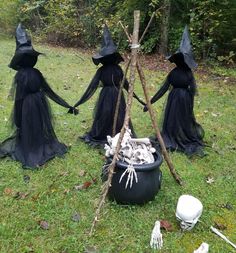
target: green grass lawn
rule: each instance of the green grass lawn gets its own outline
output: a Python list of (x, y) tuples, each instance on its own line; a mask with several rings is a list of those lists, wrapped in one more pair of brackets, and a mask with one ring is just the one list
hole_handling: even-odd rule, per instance
[[(0, 253), (16, 252), (59, 253), (90, 252), (153, 252), (149, 246), (151, 232), (156, 219), (166, 219), (173, 225), (173, 232), (163, 232), (164, 247), (158, 252), (165, 253), (191, 253), (203, 242), (207, 242), (210, 246), (210, 253), (225, 253), (236, 252), (233, 248), (210, 231), (209, 227), (216, 223), (225, 225), (223, 232), (227, 237), (236, 243), (236, 119), (235, 111), (236, 107), (236, 71), (218, 67), (211, 68), (206, 71), (205, 67), (201, 67), (196, 74), (196, 78), (199, 85), (199, 95), (195, 100), (195, 113), (197, 120), (203, 127), (205, 131), (205, 140), (209, 146), (205, 149), (209, 156), (189, 160), (184, 154), (172, 153), (171, 157), (176, 168), (184, 181), (184, 186), (180, 187), (171, 176), (165, 163), (161, 167), (163, 174), (162, 188), (153, 201), (141, 206), (123, 206), (107, 201), (104, 206), (93, 237), (88, 236), (99, 199), (102, 184), (100, 179), (101, 169), (104, 162), (104, 153), (92, 148), (76, 139), (89, 129), (92, 123), (93, 108), (99, 91), (85, 104), (80, 107), (80, 114), (76, 116), (67, 113), (66, 109), (59, 106), (52, 102), (52, 109), (55, 120), (55, 129), (59, 140), (71, 146), (70, 152), (66, 154), (65, 159), (57, 158), (49, 162), (38, 171), (22, 170), (20, 163), (7, 159), (0, 160)], [(97, 67), (91, 62), (91, 55), (74, 49), (56, 48), (45, 45), (36, 45), (36, 49), (47, 54), (40, 57), (37, 66), (41, 71), (56, 92), (72, 105), (80, 98), (94, 74)], [(15, 50), (14, 40), (0, 39), (0, 116), (1, 120), (0, 131), (0, 140), (3, 141), (11, 133), (9, 123), (13, 102), (7, 98), (15, 72), (7, 67)], [(182, 194), (190, 194), (198, 198), (202, 201), (204, 208), (200, 223), (190, 232), (182, 232), (175, 217), (175, 210), (178, 198)], [(132, 121), (138, 136), (143, 137), (152, 135), (153, 131), (148, 113), (142, 113), (142, 107), (134, 101), (132, 111)], [(155, 92), (168, 72), (146, 70), (145, 72), (152, 96)], [(87, 181), (91, 180), (91, 176), (97, 178), (97, 183), (81, 191), (75, 190), (74, 186), (82, 184)], [(163, 104), (167, 96), (153, 106), (161, 118)], [(136, 81), (135, 91), (143, 98), (140, 82)], [(44, 229), (39, 226), (40, 221), (46, 221), (49, 229)], [(73, 221), (72, 216), (77, 212), (80, 216), (80, 222)], [(215, 181), (210, 185), (206, 181), (206, 177), (212, 177)], [(25, 182), (24, 176), (30, 176), (29, 183)]]

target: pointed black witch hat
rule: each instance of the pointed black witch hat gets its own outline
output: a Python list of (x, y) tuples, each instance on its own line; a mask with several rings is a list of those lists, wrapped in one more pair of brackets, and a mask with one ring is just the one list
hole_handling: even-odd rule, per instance
[(184, 62), (189, 68), (193, 69), (197, 67), (197, 63), (195, 62), (194, 57), (192, 51), (192, 49), (190, 37), (188, 29), (188, 27), (186, 24), (184, 31), (182, 35), (182, 39), (181, 40), (179, 49), (172, 55), (166, 58), (171, 62), (177, 63), (178, 66), (179, 62), (181, 65), (181, 61), (185, 61)]
[(35, 51), (32, 45), (30, 36), (28, 35), (26, 31), (22, 26), (23, 25), (19, 24), (16, 29), (16, 33), (15, 37), (16, 41), (16, 47), (15, 54), (12, 59), (9, 65), (10, 68), (17, 70), (22, 67), (21, 64), (22, 61), (27, 54), (28, 59), (27, 60), (31, 66), (36, 64), (38, 55), (39, 55), (42, 53)]
[(111, 36), (110, 32), (106, 24), (104, 26), (103, 33), (103, 37), (102, 41), (101, 48), (97, 54), (92, 57), (92, 59), (95, 65), (97, 65), (99, 64), (101, 59), (107, 56), (113, 55), (114, 54), (117, 58), (118, 62), (123, 61), (123, 59), (121, 55), (117, 52), (117, 47), (114, 43)]

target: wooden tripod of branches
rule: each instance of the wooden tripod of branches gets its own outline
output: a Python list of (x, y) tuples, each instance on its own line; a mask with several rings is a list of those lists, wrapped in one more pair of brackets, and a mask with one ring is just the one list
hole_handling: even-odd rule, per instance
[(138, 39), (139, 37), (140, 11), (134, 11), (134, 24), (132, 38), (128, 33), (125, 27), (120, 23), (125, 32), (128, 39), (131, 44), (131, 56), (126, 66), (122, 82), (121, 83), (117, 101), (116, 110), (113, 127), (113, 134), (114, 136), (116, 126), (120, 100), (121, 95), (128, 69), (130, 66), (130, 73), (128, 95), (124, 123), (122, 128), (120, 134), (114, 156), (110, 165), (108, 169), (108, 180), (104, 183), (102, 191), (101, 196), (90, 231), (90, 235), (92, 235), (100, 213), (100, 211), (104, 203), (109, 189), (111, 185), (113, 175), (116, 162), (118, 159), (118, 154), (121, 147), (121, 143), (124, 136), (125, 132), (129, 125), (130, 115), (133, 98), (134, 87), (135, 77), (135, 71), (137, 67), (137, 69), (142, 85), (147, 105), (148, 110), (150, 115), (153, 127), (155, 129), (156, 135), (161, 147), (162, 153), (167, 164), (173, 177), (174, 177), (178, 184), (182, 185), (182, 181), (176, 171), (165, 147), (165, 145), (157, 125), (156, 117), (151, 105), (147, 89), (146, 88), (146, 80), (141, 66), (137, 56), (139, 46), (147, 30), (151, 23), (155, 13), (152, 16), (140, 40)]

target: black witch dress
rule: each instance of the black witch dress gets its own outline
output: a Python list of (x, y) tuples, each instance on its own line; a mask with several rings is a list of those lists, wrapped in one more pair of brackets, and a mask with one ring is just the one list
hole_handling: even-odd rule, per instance
[(56, 156), (61, 156), (67, 152), (67, 148), (66, 145), (59, 142), (54, 131), (51, 120), (50, 107), (46, 97), (48, 97), (60, 105), (72, 109), (65, 101), (56, 94), (53, 91), (47, 83), (40, 71), (38, 69), (31, 67), (19, 69), (14, 78), (15, 95), (15, 99), (13, 111), (13, 124), (16, 129), (15, 133), (9, 138), (0, 144), (0, 157), (9, 156), (15, 160), (20, 161), (24, 167), (34, 168), (44, 164), (48, 160)]
[[(107, 137), (108, 135), (112, 136), (113, 132), (113, 123), (115, 115), (117, 100), (119, 92), (120, 85), (122, 81), (123, 77), (123, 72), (119, 64), (123, 59), (117, 50), (117, 47), (113, 41), (109, 30), (107, 26), (108, 25), (104, 25), (101, 47), (98, 53), (91, 57), (95, 65), (99, 65), (101, 62), (102, 66), (97, 71), (87, 89), (81, 98), (74, 106), (74, 108), (86, 102), (95, 92), (101, 83), (102, 88), (94, 110), (94, 120), (91, 128), (89, 132), (85, 134), (82, 138), (85, 142), (94, 146), (103, 146), (107, 141)], [(126, 105), (124, 95), (122, 91), (119, 107), (117, 121), (115, 128), (115, 134), (119, 133), (123, 125), (125, 116)], [(128, 91), (129, 84), (127, 80), (125, 80), (124, 87)], [(130, 120), (129, 125), (134, 137), (135, 135), (131, 122)], [(145, 104), (134, 94), (133, 96), (142, 104)]]
[(195, 118), (193, 109), (194, 107), (194, 97), (196, 90), (196, 85), (194, 77), (192, 72), (190, 68), (186, 65), (182, 65), (175, 68), (169, 73), (164, 83), (151, 100), (151, 103), (155, 103), (159, 99), (166, 93), (169, 88), (171, 88), (166, 105), (165, 109), (163, 122), (162, 129), (161, 133), (167, 149), (174, 151), (180, 151), (190, 156), (194, 154), (202, 155), (203, 153), (202, 149), (204, 145), (203, 142), (204, 131), (200, 124), (197, 123)]
[[(113, 124), (120, 84), (121, 84), (123, 76), (123, 72), (120, 66), (116, 63), (114, 63), (114, 56), (110, 55), (100, 60), (103, 66), (98, 69), (87, 89), (81, 98), (74, 106), (74, 108), (84, 103), (94, 94), (100, 83), (102, 88), (94, 110), (94, 120), (91, 128), (82, 138), (86, 142), (96, 146), (97, 145), (104, 145), (107, 141), (107, 135), (113, 136), (112, 135)], [(125, 116), (126, 104), (123, 92), (122, 92), (120, 104), (118, 114), (117, 122), (115, 130), (115, 134), (119, 132), (123, 125)], [(129, 85), (127, 80), (125, 80), (124, 88), (127, 90)], [(134, 93), (134, 96), (140, 103), (145, 104), (137, 97)], [(133, 127), (130, 121), (130, 127), (133, 134), (134, 135)]]

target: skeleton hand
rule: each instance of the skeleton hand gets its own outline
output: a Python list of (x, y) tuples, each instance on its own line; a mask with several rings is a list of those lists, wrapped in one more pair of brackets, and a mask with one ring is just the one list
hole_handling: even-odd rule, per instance
[(160, 229), (160, 221), (156, 221), (155, 224), (154, 228), (153, 228), (151, 237), (150, 244), (151, 248), (156, 249), (161, 249), (163, 245), (163, 241), (162, 236)]
[(131, 163), (123, 173), (120, 178), (119, 182), (120, 184), (122, 180), (126, 173), (128, 174), (126, 183), (125, 188), (126, 190), (128, 185), (129, 184), (130, 184), (130, 188), (132, 188), (133, 182), (133, 180), (134, 178), (137, 184), (138, 180), (137, 174), (133, 166), (132, 165)]

